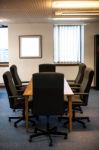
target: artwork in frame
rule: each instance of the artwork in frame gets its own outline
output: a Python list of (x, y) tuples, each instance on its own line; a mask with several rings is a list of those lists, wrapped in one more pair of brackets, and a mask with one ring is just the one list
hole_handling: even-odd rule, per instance
[(19, 36), (19, 57), (22, 58), (41, 58), (42, 56), (42, 36), (40, 35), (23, 35)]

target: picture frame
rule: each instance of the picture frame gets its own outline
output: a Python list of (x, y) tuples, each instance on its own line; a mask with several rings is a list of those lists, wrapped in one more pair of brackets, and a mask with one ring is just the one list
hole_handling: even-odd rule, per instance
[(19, 57), (22, 58), (41, 58), (42, 56), (42, 36), (40, 35), (23, 35), (19, 36)]

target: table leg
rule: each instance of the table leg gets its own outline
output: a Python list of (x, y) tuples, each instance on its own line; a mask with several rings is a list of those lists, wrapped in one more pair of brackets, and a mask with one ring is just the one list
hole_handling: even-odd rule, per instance
[(70, 94), (68, 97), (68, 102), (69, 114), (69, 129), (71, 132), (72, 128), (72, 96)]

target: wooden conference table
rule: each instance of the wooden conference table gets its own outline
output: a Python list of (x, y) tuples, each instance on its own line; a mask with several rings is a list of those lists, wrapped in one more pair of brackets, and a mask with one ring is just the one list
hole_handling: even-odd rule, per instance
[[(69, 129), (71, 132), (72, 128), (72, 97), (74, 94), (67, 82), (68, 81), (64, 80), (64, 95), (68, 97), (68, 107), (69, 121)], [(33, 81), (30, 81), (25, 90), (23, 94), (25, 97), (25, 111), (26, 125), (26, 129), (28, 129), (28, 106), (29, 96), (32, 96), (33, 93), (31, 92), (33, 92), (32, 87), (33, 87), (32, 82)]]

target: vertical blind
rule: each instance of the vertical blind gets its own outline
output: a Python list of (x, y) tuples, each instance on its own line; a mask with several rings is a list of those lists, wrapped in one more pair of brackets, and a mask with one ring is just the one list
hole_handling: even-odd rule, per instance
[(82, 54), (83, 44), (83, 33), (82, 35), (83, 27), (80, 25), (55, 25), (54, 28), (54, 62), (59, 63), (78, 63), (82, 61), (82, 57), (81, 59), (83, 52)]
[(8, 62), (8, 28), (7, 27), (3, 28), (5, 27), (1, 28), (0, 29), (0, 63), (3, 63)]

